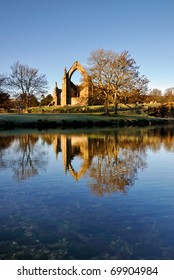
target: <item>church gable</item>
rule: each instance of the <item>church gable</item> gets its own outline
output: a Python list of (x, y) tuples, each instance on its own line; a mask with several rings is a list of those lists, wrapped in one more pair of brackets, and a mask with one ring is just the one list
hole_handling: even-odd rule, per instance
[[(71, 67), (68, 72), (65, 67), (64, 74), (62, 81), (62, 91), (60, 96), (60, 89), (54, 89), (54, 95), (55, 97), (57, 94), (58, 91), (58, 96), (56, 105), (62, 105), (60, 106), (71, 105), (81, 105), (83, 106), (88, 105), (89, 101), (90, 89), (90, 80), (88, 75), (86, 71), (82, 65), (77, 61), (71, 66)], [(71, 80), (72, 76), (75, 71), (79, 71), (83, 78), (83, 82), (79, 85), (75, 85)]]

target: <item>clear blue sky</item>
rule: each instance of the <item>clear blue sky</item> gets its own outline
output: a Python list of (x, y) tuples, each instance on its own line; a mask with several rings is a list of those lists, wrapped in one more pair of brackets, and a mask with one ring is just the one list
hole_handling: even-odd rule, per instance
[(101, 48), (118, 52), (127, 50), (140, 67), (140, 72), (150, 80), (149, 89), (157, 88), (163, 90), (174, 86), (174, 0), (88, 0), (84, 1), (76, 0), (72, 1), (66, 0), (0, 0), (0, 24), (1, 28), (0, 57), (0, 74), (9, 74), (11, 65), (18, 61), (23, 64), (39, 69), (39, 73), (46, 74), (50, 88), (49, 92), (53, 91), (55, 80), (61, 89), (63, 75), (65, 65), (68, 70), (77, 59), (84, 67), (91, 51)]

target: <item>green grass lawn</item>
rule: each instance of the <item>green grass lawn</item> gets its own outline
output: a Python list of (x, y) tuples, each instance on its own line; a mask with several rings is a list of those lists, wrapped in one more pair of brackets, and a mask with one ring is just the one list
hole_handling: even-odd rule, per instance
[(138, 125), (142, 126), (149, 125), (174, 123), (174, 118), (160, 118), (152, 117), (147, 114), (147, 110), (145, 106), (137, 106), (132, 106), (127, 107), (123, 106), (118, 109), (118, 115), (114, 115), (112, 106), (109, 111), (111, 112), (109, 116), (104, 115), (104, 106), (77, 106), (75, 107), (71, 106), (62, 107), (58, 106), (50, 107), (46, 106), (44, 107), (30, 108), (28, 114), (6, 113), (0, 113), (0, 129), (15, 128), (47, 128), (45, 129), (54, 128), (73, 128), (96, 127), (107, 127), (132, 126)]
[(88, 127), (108, 127), (132, 125), (139, 125), (160, 124), (169, 123), (173, 122), (173, 119), (168, 120), (159, 118), (150, 117), (145, 114), (137, 114), (131, 111), (132, 112), (120, 112), (117, 116), (111, 115), (107, 116), (97, 113), (88, 113), (90, 114), (83, 113), (79, 113), (75, 114), (75, 113), (69, 114), (71, 113), (63, 114), (23, 114), (0, 114), (0, 128), (27, 128), (25, 127), (32, 128), (54, 128), (58, 127), (67, 128), (73, 127), (74, 128), (81, 127), (79, 128)]

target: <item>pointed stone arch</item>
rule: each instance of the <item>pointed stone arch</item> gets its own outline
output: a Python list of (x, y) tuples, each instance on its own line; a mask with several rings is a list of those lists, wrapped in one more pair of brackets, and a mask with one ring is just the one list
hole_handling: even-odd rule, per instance
[(69, 70), (68, 73), (68, 77), (71, 81), (71, 78), (73, 74), (75, 71), (79, 71), (84, 78), (87, 79), (88, 77), (87, 73), (83, 66), (77, 61), (76, 61)]
[[(91, 86), (89, 77), (86, 71), (82, 65), (77, 61), (71, 66), (71, 67), (68, 72), (65, 67), (64, 75), (62, 83), (62, 93), (61, 104), (62, 106), (69, 105), (88, 105), (89, 101), (90, 89)], [(81, 82), (83, 83), (79, 85), (75, 85), (71, 80), (71, 78), (73, 74), (75, 71), (79, 71), (83, 77), (84, 78), (84, 82)]]
[(89, 160), (85, 159), (84, 158), (84, 162), (79, 171), (76, 171), (73, 166), (71, 162), (69, 163), (67, 167), (69, 171), (72, 176), (76, 181), (80, 180), (82, 176), (83, 176), (88, 169), (89, 167)]

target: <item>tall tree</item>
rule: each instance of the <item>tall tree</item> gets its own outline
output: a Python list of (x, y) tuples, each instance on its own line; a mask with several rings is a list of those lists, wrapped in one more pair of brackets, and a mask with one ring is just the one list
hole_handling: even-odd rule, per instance
[(8, 108), (12, 106), (12, 103), (10, 99), (10, 95), (6, 92), (7, 88), (6, 90), (6, 85), (7, 77), (4, 75), (0, 75), (0, 107), (4, 108), (5, 109), (10, 109)]
[(140, 68), (136, 64), (135, 59), (131, 58), (129, 52), (125, 51), (120, 54), (112, 51), (108, 51), (103, 49), (99, 49), (90, 53), (88, 60), (88, 66), (89, 64), (88, 72), (97, 88), (104, 93), (105, 97), (105, 112), (108, 113), (108, 106), (109, 102), (113, 103), (115, 109), (115, 113), (117, 113), (117, 107), (120, 102), (128, 102), (129, 97), (133, 94), (136, 96), (140, 96), (142, 94), (147, 91), (147, 87), (148, 81), (144, 76), (140, 76), (138, 69)]
[(31, 95), (35, 95), (42, 94), (46, 93), (48, 88), (48, 82), (46, 76), (38, 73), (38, 69), (34, 68), (31, 68), (27, 65), (23, 65), (18, 62), (15, 62), (11, 67), (11, 71), (12, 71), (8, 79), (8, 85), (16, 94), (18, 96), (21, 94), (25, 95), (26, 98), (25, 101), (26, 110), (28, 110), (29, 104), (29, 99)]
[(108, 84), (109, 85), (111, 79), (110, 74), (107, 68), (108, 68), (109, 64), (108, 62), (111, 61), (112, 56), (112, 52), (110, 51), (104, 51), (103, 49), (99, 49), (90, 53), (90, 55), (88, 59), (88, 66), (89, 66), (87, 70), (91, 78), (95, 88), (97, 88), (97, 91), (95, 91), (99, 96), (103, 95), (104, 99), (105, 113), (108, 114), (108, 110), (110, 91)]
[(6, 83), (6, 79), (7, 79), (5, 75), (0, 74), (0, 93), (4, 92), (4, 90)]

